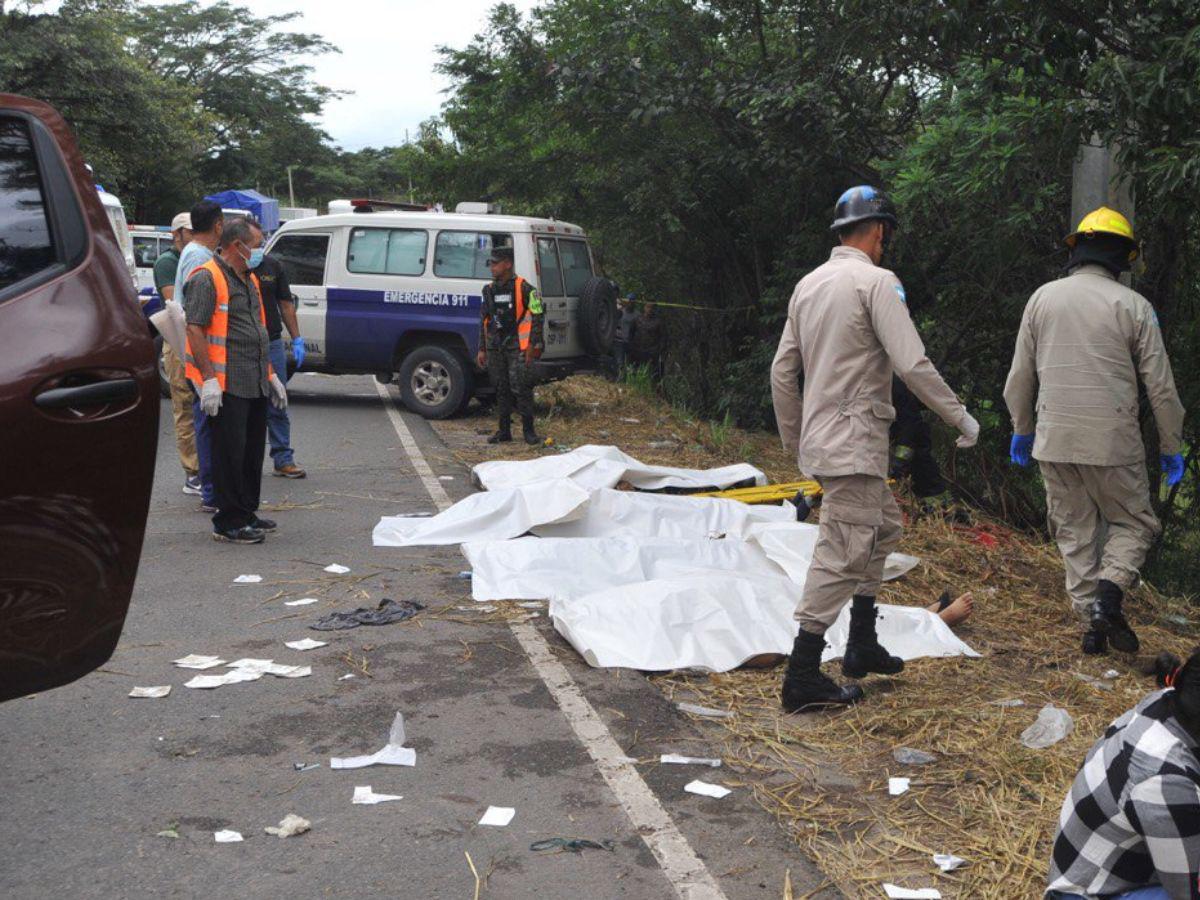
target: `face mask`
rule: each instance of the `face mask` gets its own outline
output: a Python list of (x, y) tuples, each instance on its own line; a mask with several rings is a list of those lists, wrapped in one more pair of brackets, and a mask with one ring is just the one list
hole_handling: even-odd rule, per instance
[(257, 269), (263, 260), (265, 255), (263, 249), (257, 248), (252, 250), (247, 263), (249, 269)]

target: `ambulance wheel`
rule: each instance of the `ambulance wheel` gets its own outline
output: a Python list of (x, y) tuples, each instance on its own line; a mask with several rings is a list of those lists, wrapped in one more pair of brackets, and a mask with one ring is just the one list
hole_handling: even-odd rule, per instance
[(163, 356), (164, 340), (161, 335), (154, 338), (154, 342), (156, 358), (156, 366), (158, 377), (161, 396), (166, 399), (170, 399), (171, 393), (170, 380), (165, 368), (165, 362)]
[(591, 277), (582, 287), (577, 313), (580, 338), (586, 352), (593, 356), (603, 356), (610, 352), (614, 340), (617, 316), (616, 302), (617, 290), (615, 283), (609, 279), (600, 277)]
[(428, 419), (442, 419), (453, 415), (461, 409), (471, 392), (471, 374), (464, 360), (454, 351), (438, 345), (424, 345), (414, 349), (405, 356), (400, 367), (397, 380), (403, 403), (409, 410)]

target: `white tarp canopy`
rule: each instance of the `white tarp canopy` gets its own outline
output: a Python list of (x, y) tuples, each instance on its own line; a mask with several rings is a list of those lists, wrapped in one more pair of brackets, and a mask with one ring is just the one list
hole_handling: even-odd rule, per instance
[(767, 484), (766, 477), (759, 469), (744, 463), (714, 469), (702, 470), (644, 464), (613, 446), (585, 445), (567, 453), (530, 460), (508, 461), (502, 460), (480, 463), (472, 469), (473, 482), (488, 491), (553, 479), (567, 478), (588, 489), (613, 488), (623, 480), (639, 490), (656, 491), (670, 488), (691, 490), (724, 489), (744, 482), (759, 485)]
[(533, 526), (559, 521), (580, 515), (589, 498), (588, 492), (570, 481), (560, 480), (534, 483), (510, 489), (472, 494), (437, 515), (430, 517), (400, 516), (382, 517), (373, 530), (373, 545), (392, 547), (459, 544), (470, 539), (502, 540), (526, 534)]

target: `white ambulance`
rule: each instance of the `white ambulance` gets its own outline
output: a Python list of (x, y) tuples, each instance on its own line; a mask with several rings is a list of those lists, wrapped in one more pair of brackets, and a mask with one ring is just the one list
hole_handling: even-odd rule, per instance
[(454, 213), (425, 210), (386, 210), (377, 201), (351, 201), (353, 212), (303, 218), (287, 222), (271, 238), (266, 252), (282, 263), (298, 301), (297, 313), (306, 348), (304, 369), (334, 374), (373, 373), (382, 383), (396, 382), (406, 407), (428, 418), (445, 418), (463, 409), (473, 396), (491, 394), (485, 373), (475, 366), (483, 285), (491, 279), (487, 261), (494, 247), (513, 247), (516, 274), (535, 284), (544, 300), (545, 350), (537, 365), (540, 380), (553, 380), (593, 366), (611, 349), (616, 319), (616, 285), (597, 274), (586, 234), (577, 226), (556, 220), (495, 214), (484, 204), (460, 204)]

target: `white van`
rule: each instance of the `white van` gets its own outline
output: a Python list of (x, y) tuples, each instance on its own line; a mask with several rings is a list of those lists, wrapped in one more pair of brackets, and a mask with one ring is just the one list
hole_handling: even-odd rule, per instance
[(474, 361), (478, 349), (482, 286), (491, 279), (487, 261), (494, 246), (512, 246), (517, 274), (536, 285), (545, 303), (545, 350), (537, 366), (541, 380), (553, 380), (595, 365), (596, 358), (609, 353), (615, 325), (616, 285), (596, 273), (587, 237), (579, 226), (547, 219), (503, 215), (402, 211), (374, 211), (369, 201), (354, 201), (355, 212), (305, 218), (285, 223), (269, 242), (266, 252), (281, 261), (298, 301), (297, 313), (306, 348), (305, 369), (329, 373), (373, 373), (384, 384), (396, 380), (406, 407), (428, 418), (445, 418), (463, 409), (472, 397), (493, 392)]
[(153, 272), (154, 265), (160, 255), (173, 247), (173, 239), (169, 226), (144, 226), (134, 225), (130, 232), (136, 268), (139, 292), (145, 292), (148, 288), (151, 293), (156, 293)]
[(97, 187), (99, 196), (125, 260), (132, 284), (137, 288), (138, 278), (129, 228), (123, 207), (120, 201), (116, 196)]

